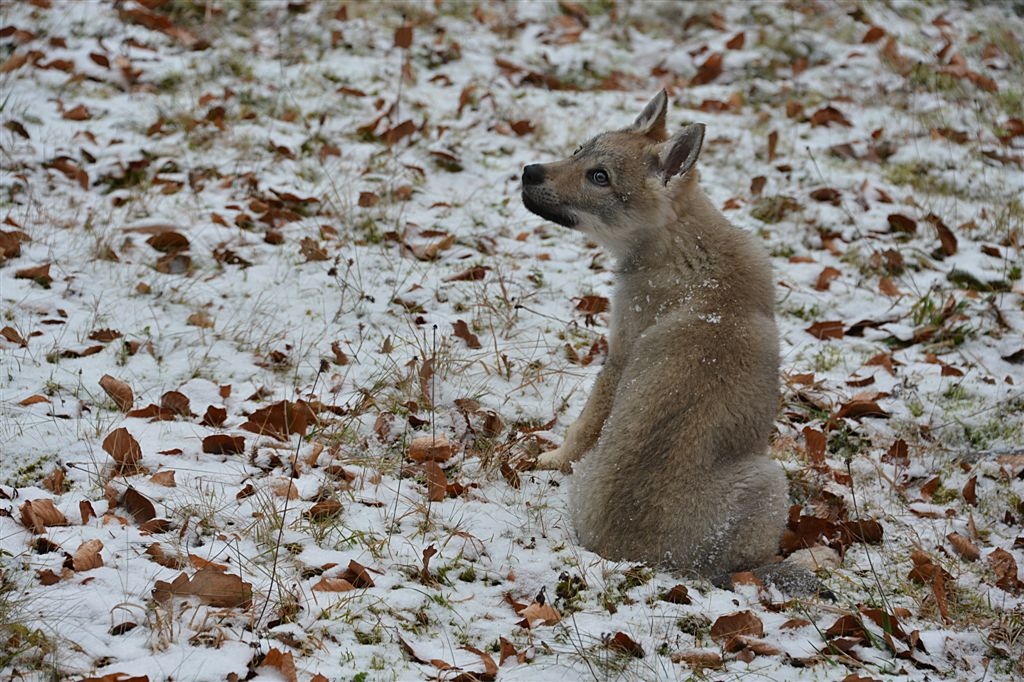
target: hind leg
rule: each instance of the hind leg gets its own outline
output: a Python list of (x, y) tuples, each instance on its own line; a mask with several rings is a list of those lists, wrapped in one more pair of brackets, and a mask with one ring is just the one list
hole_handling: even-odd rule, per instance
[(718, 557), (700, 572), (711, 575), (739, 570), (746, 570), (769, 563), (778, 554), (779, 542), (786, 522), (788, 506), (788, 485), (782, 468), (775, 462), (762, 455), (751, 458), (749, 462), (734, 462), (738, 470), (731, 475), (724, 471), (722, 479), (729, 491), (722, 499), (727, 500), (730, 507), (725, 515), (731, 527), (728, 541), (720, 544)]

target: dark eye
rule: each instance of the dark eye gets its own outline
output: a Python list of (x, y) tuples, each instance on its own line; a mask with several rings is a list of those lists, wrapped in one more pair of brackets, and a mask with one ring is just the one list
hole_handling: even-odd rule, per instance
[(604, 187), (610, 185), (610, 177), (607, 171), (599, 168), (588, 171), (588, 178), (593, 184)]

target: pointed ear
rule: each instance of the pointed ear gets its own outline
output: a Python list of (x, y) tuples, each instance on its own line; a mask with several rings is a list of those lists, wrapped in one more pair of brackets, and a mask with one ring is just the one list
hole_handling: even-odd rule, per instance
[(663, 88), (647, 105), (628, 130), (638, 133), (659, 141), (666, 139), (666, 127), (665, 123), (667, 104), (667, 93)]
[(704, 124), (697, 123), (687, 126), (662, 145), (662, 149), (660, 153), (660, 172), (663, 183), (667, 184), (673, 177), (687, 173), (695, 164), (701, 151), (705, 128)]

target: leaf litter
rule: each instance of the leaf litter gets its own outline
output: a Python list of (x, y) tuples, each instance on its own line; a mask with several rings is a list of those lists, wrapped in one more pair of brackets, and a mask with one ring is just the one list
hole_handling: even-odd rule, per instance
[[(383, 6), (268, 3), (243, 16), (229, 3), (124, 2), (113, 6), (39, 0), (7, 8), (3, 28), (5, 202), (0, 209), (0, 347), (5, 375), (0, 411), (0, 550), (6, 558), (0, 603), (15, 589), (28, 600), (1, 629), (3, 675), (123, 679), (237, 679), (266, 674), (297, 680), (441, 677), (445, 679), (673, 679), (709, 673), (777, 679), (1013, 679), (1021, 671), (1024, 432), (1021, 362), (1024, 125), (1018, 112), (1024, 20), (1006, 8), (863, 3), (851, 6), (537, 3)], [(750, 574), (732, 575), (732, 590), (600, 558), (575, 546), (567, 518), (563, 475), (531, 470), (531, 458), (560, 441), (606, 354), (611, 262), (588, 239), (536, 220), (518, 205), (521, 166), (565, 154), (597, 130), (623, 126), (660, 87), (669, 87), (675, 117), (708, 124), (702, 183), (729, 218), (763, 238), (775, 268), (785, 377), (772, 453), (786, 466), (795, 498), (780, 552), (799, 556), (825, 545), (840, 557), (818, 572), (837, 600), (789, 601)]]

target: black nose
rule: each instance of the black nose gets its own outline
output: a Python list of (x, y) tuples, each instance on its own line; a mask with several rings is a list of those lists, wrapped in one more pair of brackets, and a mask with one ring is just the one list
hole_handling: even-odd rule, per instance
[(522, 180), (523, 185), (534, 185), (541, 184), (544, 179), (544, 173), (543, 166), (539, 164), (532, 164), (525, 166), (523, 171)]

